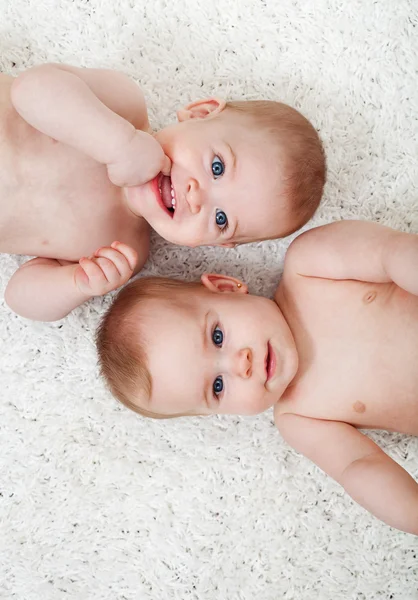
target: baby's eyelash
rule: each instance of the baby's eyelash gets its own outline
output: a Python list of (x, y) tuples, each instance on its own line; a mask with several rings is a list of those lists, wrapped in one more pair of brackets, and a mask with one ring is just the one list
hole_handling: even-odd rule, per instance
[(215, 151), (214, 156), (217, 156), (221, 161), (224, 166), (225, 169), (225, 171), (227, 166), (222, 154), (218, 152), (216, 152)]
[[(217, 401), (221, 400), (220, 399), (221, 394), (223, 394), (224, 390), (224, 386), (223, 377), (221, 376), (217, 376), (214, 381), (212, 389), (213, 393), (213, 398)], [(215, 387), (219, 388), (219, 391), (216, 390)]]
[(224, 340), (224, 334), (222, 329), (219, 323), (216, 323), (216, 324), (212, 331), (211, 336), (212, 340), (216, 347), (221, 348), (223, 344)]
[[(215, 180), (221, 179), (224, 176), (227, 166), (221, 154), (218, 153), (213, 151), (213, 156), (211, 165), (212, 175), (213, 176)], [(222, 173), (216, 174), (213, 171), (213, 165), (215, 161), (215, 159), (219, 159), (219, 160), (215, 162), (220, 162), (222, 165), (222, 169), (223, 169)]]
[(227, 220), (227, 222), (221, 231), (221, 234), (225, 234), (225, 232), (227, 232), (229, 228), (229, 223)]

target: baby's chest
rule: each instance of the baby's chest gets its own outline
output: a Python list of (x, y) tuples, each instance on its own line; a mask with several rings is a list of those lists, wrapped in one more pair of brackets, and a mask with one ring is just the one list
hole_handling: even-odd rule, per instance
[(148, 233), (126, 206), (121, 188), (114, 186), (108, 179), (106, 168), (92, 159), (72, 148), (38, 132), (29, 126), (12, 109), (3, 107), (0, 111), (0, 251), (5, 252), (77, 260), (82, 256), (88, 255), (101, 246), (107, 245), (116, 240), (139, 246), (145, 240), (138, 240), (138, 235), (148, 239)]
[(280, 403), (282, 412), (294, 412), (308, 417), (348, 422), (357, 424), (375, 417), (376, 413), (388, 399), (384, 372), (374, 370), (368, 366), (364, 367), (346, 356), (335, 357), (335, 362), (328, 358), (322, 361), (320, 356), (315, 364), (307, 365), (295, 384), (284, 396)]
[(343, 422), (362, 428), (392, 430), (418, 436), (418, 379), (416, 375), (416, 367), (412, 369), (405, 363), (393, 364), (393, 368), (389, 365), (372, 364), (367, 362), (358, 368), (355, 362), (344, 364), (345, 357), (341, 357), (341, 365), (327, 360), (324, 364), (319, 363), (306, 371), (295, 384), (285, 394), (276, 406), (276, 414), (292, 413), (310, 418)]
[(405, 297), (404, 293), (390, 285), (361, 284), (353, 281), (348, 285), (335, 282), (324, 289), (310, 289), (305, 298), (294, 296), (298, 321), (295, 325), (297, 344), (299, 348), (300, 368), (294, 384), (280, 402), (280, 411), (293, 412), (315, 418), (339, 420), (361, 426), (405, 430), (411, 417), (418, 418), (418, 298), (411, 296)]

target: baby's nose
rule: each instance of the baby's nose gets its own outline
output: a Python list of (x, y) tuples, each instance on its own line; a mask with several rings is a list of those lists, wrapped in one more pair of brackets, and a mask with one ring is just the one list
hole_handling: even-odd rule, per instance
[(252, 352), (250, 348), (245, 348), (240, 350), (237, 354), (236, 365), (237, 374), (241, 377), (245, 379), (249, 378), (252, 373)]
[(186, 200), (189, 207), (190, 211), (193, 215), (199, 213), (201, 209), (202, 201), (202, 193), (196, 180), (190, 179), (188, 183), (187, 189)]

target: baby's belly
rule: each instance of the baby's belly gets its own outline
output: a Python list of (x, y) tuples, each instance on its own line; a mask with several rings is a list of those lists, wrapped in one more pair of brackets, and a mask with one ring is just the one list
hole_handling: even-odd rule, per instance
[(327, 296), (326, 289), (322, 289), (322, 298), (306, 320), (312, 345), (301, 354), (302, 369), (300, 378), (290, 393), (283, 399), (281, 409), (285, 412), (293, 410), (310, 417), (348, 422), (359, 427), (393, 430), (418, 435), (418, 297), (410, 295), (393, 285), (385, 284), (374, 285), (355, 282), (339, 282), (341, 296), (332, 297), (329, 302), (324, 300)]
[(30, 198), (23, 199), (19, 196), (13, 198), (16, 217), (10, 220), (6, 219), (0, 226), (0, 252), (65, 259), (75, 261), (84, 256), (88, 256), (101, 246), (109, 245), (116, 239), (123, 241), (123, 231), (131, 226), (130, 219), (124, 210), (119, 195), (109, 196), (93, 193), (83, 193), (80, 189), (76, 198), (60, 190), (55, 194), (46, 194), (40, 198), (35, 192)]
[(91, 253), (100, 246), (110, 244), (126, 226), (131, 217), (122, 201), (122, 190), (112, 185), (108, 179), (105, 168), (88, 157), (33, 130), (11, 113), (10, 118), (14, 123), (14, 127), (10, 124), (6, 127), (4, 119), (0, 121), (0, 252), (76, 260)]

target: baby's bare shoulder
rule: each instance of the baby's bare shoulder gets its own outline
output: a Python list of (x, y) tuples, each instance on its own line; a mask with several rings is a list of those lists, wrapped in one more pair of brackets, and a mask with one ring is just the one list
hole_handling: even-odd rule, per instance
[(303, 272), (305, 263), (312, 259), (317, 254), (321, 253), (321, 248), (332, 236), (332, 224), (316, 227), (306, 231), (297, 236), (291, 243), (286, 253), (284, 265), (284, 273), (296, 273)]

